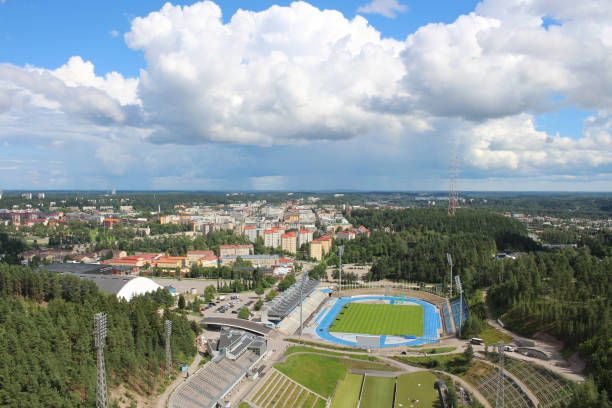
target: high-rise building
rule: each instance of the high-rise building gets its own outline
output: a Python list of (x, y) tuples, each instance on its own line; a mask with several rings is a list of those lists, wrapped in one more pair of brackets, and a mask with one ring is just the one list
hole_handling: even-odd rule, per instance
[(281, 250), (289, 252), (295, 254), (297, 249), (297, 233), (292, 231), (281, 235)]

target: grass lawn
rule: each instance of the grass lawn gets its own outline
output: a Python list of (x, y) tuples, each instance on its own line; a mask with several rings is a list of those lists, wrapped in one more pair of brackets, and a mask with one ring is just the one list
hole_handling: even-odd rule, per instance
[(364, 385), (360, 407), (367, 408), (392, 408), (395, 383), (395, 378), (376, 377), (372, 376), (366, 376), (364, 383)]
[(477, 337), (482, 338), (486, 344), (491, 344), (498, 343), (501, 339), (505, 344), (509, 344), (512, 340), (512, 336), (509, 335), (496, 329), (489, 324), (485, 324), (485, 327)]
[(275, 368), (307, 388), (327, 398), (331, 395), (337, 383), (340, 379), (344, 378), (348, 369), (354, 369), (386, 371), (396, 371), (394, 367), (378, 363), (362, 361), (348, 360), (340, 358), (309, 354), (302, 354), (289, 357), (284, 363), (275, 364)]
[(308, 341), (297, 339), (289, 338), (285, 341), (294, 343), (314, 346), (334, 350), (345, 351), (365, 353), (366, 350), (359, 348), (340, 347), (322, 343)]
[(402, 336), (409, 335), (422, 336), (424, 332), (424, 309), (420, 306), (406, 305), (372, 304), (357, 303), (351, 302), (344, 306), (330, 327), (329, 331), (336, 332), (358, 333), (376, 335), (391, 335)]
[(253, 408), (248, 403), (242, 402), (241, 402), (238, 407), (239, 408)]
[(339, 382), (331, 404), (331, 408), (355, 408), (358, 402), (363, 376), (364, 375), (351, 374), (347, 374), (347, 376)]
[[(431, 372), (423, 371), (425, 372), (419, 372), (401, 375), (398, 379), (396, 394), (395, 407), (399, 408), (401, 403), (403, 407), (408, 407), (412, 404), (419, 407), (433, 407), (435, 402), (439, 399), (437, 391), (434, 386), (437, 379)], [(418, 404), (411, 402), (418, 399)]]
[(368, 355), (352, 354), (348, 354), (331, 351), (318, 349), (304, 346), (292, 346), (286, 349), (284, 354), (288, 355), (300, 352), (309, 352), (330, 355), (344, 357), (346, 356), (352, 358), (369, 361), (381, 361), (376, 357)]

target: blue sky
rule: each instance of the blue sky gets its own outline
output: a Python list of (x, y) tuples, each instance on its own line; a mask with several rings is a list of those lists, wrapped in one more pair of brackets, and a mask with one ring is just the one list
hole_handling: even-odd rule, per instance
[[(580, 6), (542, 0), (429, 1), (376, 0), (294, 3), (287, 1), (223, 1), (211, 2), (111, 1), (101, 2), (0, 0), (0, 189), (129, 189), (442, 190), (448, 187), (448, 165), (451, 148), (459, 154), (459, 188), (466, 190), (563, 190), (610, 191), (612, 184), (612, 79), (609, 61), (612, 44), (602, 40), (610, 29), (612, 9), (606, 1), (589, 0)], [(591, 30), (580, 30), (587, 22)]]

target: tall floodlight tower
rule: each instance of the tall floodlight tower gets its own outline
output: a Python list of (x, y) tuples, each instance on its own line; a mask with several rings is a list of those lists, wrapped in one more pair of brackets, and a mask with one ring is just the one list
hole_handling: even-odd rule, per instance
[(339, 281), (338, 296), (340, 299), (341, 295), (342, 275), (342, 257), (344, 250), (344, 246), (342, 245), (343, 246), (339, 246)]
[(504, 368), (504, 342), (500, 340), (497, 345), (498, 349), (499, 361), (499, 366), (498, 379), (496, 393), (496, 408), (504, 408), (504, 376), (503, 372)]
[(463, 305), (463, 292), (461, 284), (459, 275), (455, 275), (455, 279), (457, 290), (459, 293), (460, 299), (459, 320), (459, 328), (458, 332), (460, 338), (461, 336), (461, 330), (463, 315), (462, 317)]
[(104, 354), (104, 347), (107, 334), (107, 317), (105, 313), (98, 313), (94, 315), (95, 345), (97, 349), (97, 393), (96, 408), (108, 408), (107, 399), (107, 391), (106, 378)]
[(449, 170), (450, 187), (449, 188), (449, 197), (448, 214), (453, 216), (455, 215), (458, 202), (458, 193), (456, 189), (457, 173), (457, 162), (458, 160), (453, 143), (451, 147)]
[(166, 368), (169, 379), (172, 375), (172, 365), (171, 344), (172, 324), (172, 320), (165, 320), (165, 330), (166, 338), (165, 342), (166, 362)]
[(447, 258), (450, 269), (450, 277), (449, 294), (449, 298), (452, 298), (452, 294), (453, 274), (453, 263), (452, 258), (450, 253), (447, 253)]

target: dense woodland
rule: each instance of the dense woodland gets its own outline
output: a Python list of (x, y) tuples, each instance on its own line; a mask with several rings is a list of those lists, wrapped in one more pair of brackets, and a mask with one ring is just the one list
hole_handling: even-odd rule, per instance
[[(476, 210), (459, 210), (454, 218), (448, 216), (445, 210), (410, 209), (406, 210), (365, 210), (353, 211), (350, 221), (355, 225), (363, 225), (373, 231), (370, 238), (362, 237), (346, 243), (343, 259), (346, 262), (374, 262), (369, 279), (374, 280), (387, 279), (433, 282), (444, 282), (449, 270), (446, 253), (451, 253), (455, 267), (463, 271), (462, 280), (467, 288), (474, 286), (482, 287), (491, 284), (490, 275), (483, 272), (492, 262), (492, 255), (497, 252), (509, 249), (519, 251), (533, 250), (538, 248), (538, 244), (528, 238), (524, 226), (515, 220), (497, 214)], [(385, 228), (391, 229), (391, 233), (384, 232)]]
[(108, 336), (105, 349), (107, 376), (109, 388), (125, 382), (135, 391), (144, 394), (153, 393), (164, 372), (165, 362), (164, 319), (170, 319), (173, 323), (172, 343), (173, 361), (177, 364), (188, 362), (195, 354), (194, 340), (199, 328), (185, 318), (167, 310), (161, 315), (157, 312), (173, 302), (170, 295), (164, 290), (152, 295), (137, 297), (130, 302), (118, 301), (116, 297), (102, 294), (93, 282), (44, 271), (34, 271), (29, 268), (0, 264), (0, 406), (13, 407), (94, 407), (96, 396), (96, 359), (93, 334), (93, 314), (106, 311), (108, 318)]

